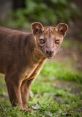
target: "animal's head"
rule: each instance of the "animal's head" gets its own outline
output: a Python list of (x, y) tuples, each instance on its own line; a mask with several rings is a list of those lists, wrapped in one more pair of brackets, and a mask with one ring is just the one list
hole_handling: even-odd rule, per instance
[(56, 26), (44, 26), (40, 23), (38, 22), (34, 22), (36, 23), (32, 23), (32, 30), (34, 37), (36, 41), (36, 43), (38, 47), (39, 50), (43, 53), (45, 57), (49, 58), (53, 58), (59, 49), (59, 48), (61, 45), (66, 34), (68, 28), (67, 24), (63, 23), (60, 23)]

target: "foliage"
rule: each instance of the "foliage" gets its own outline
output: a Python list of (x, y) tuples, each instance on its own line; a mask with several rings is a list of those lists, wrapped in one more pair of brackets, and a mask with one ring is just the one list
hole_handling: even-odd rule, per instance
[(11, 26), (20, 27), (18, 28), (22, 27), (26, 27), (28, 22), (40, 21), (47, 24), (54, 24), (58, 22), (63, 22), (63, 21), (67, 22), (75, 17), (79, 12), (77, 7), (76, 4), (72, 3), (74, 2), (70, 0), (34, 0), (36, 1), (32, 0), (26, 0), (26, 8), (24, 9), (20, 9), (16, 11), (12, 14), (13, 16), (8, 22), (9, 25)]

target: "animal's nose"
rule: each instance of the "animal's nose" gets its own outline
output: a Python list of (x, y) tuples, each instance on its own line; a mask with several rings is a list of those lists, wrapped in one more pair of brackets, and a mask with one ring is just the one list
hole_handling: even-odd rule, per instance
[(53, 54), (53, 51), (49, 50), (46, 50), (46, 54), (50, 56), (54, 55)]

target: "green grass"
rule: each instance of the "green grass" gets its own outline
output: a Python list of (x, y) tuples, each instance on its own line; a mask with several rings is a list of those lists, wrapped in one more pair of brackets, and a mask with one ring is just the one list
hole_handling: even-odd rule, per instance
[[(0, 78), (0, 117), (82, 117), (82, 81), (82, 73), (78, 73), (80, 72), (74, 70), (70, 65), (63, 63), (51, 62), (47, 62), (44, 67), (37, 79), (33, 82), (32, 90), (33, 94), (33, 96), (29, 101), (29, 106), (36, 109), (34, 110), (36, 111), (31, 112), (33, 113), (28, 113), (22, 112), (17, 108), (12, 108), (8, 99), (7, 94), (7, 93), (4, 80), (3, 78)], [(62, 85), (62, 88), (60, 87), (55, 86), (56, 81), (59, 81), (60, 83), (64, 81), (64, 83), (71, 83), (70, 86), (71, 87), (64, 88)], [(69, 89), (69, 88), (72, 89), (72, 84), (76, 89), (80, 88), (80, 93), (78, 94), (75, 93), (70, 90)], [(3, 77), (2, 74), (0, 77)]]
[(45, 77), (49, 79), (49, 80), (56, 79), (70, 81), (75, 81), (79, 83), (82, 83), (82, 73), (80, 72), (78, 72), (71, 67), (68, 63), (61, 63), (53, 62), (49, 62), (46, 64), (45, 65), (41, 73), (42, 77)]

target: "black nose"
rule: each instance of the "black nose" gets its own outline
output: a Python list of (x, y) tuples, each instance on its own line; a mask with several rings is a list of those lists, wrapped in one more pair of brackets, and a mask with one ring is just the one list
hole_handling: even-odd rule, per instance
[(53, 51), (49, 50), (46, 50), (46, 54), (51, 57), (53, 55)]

